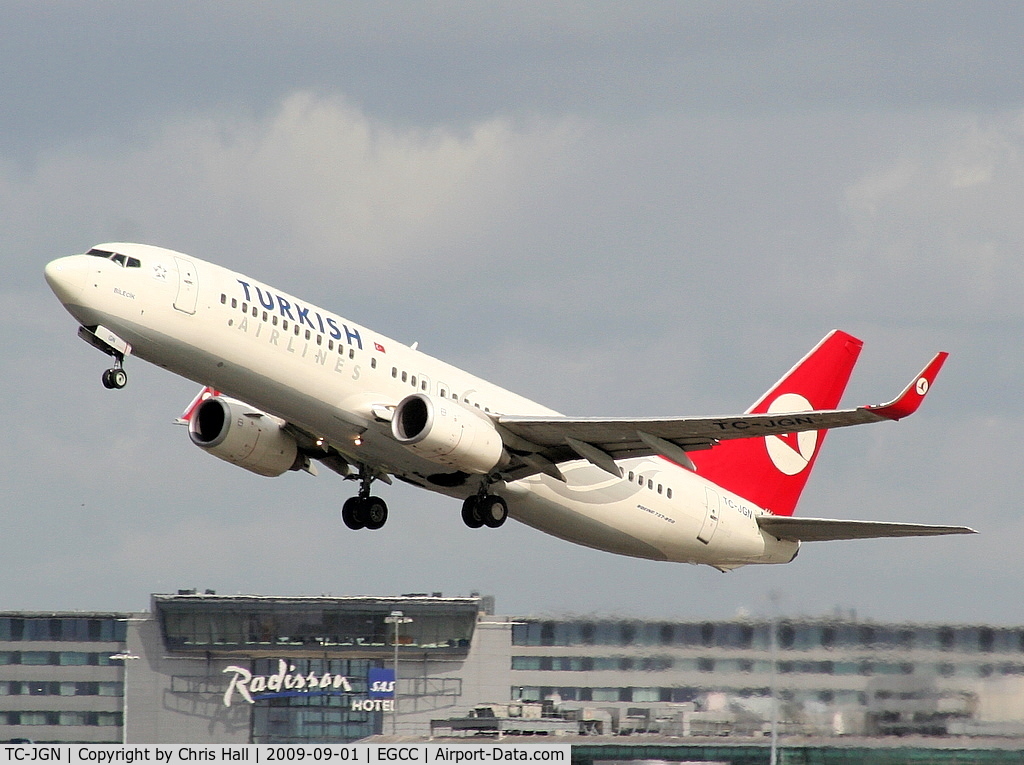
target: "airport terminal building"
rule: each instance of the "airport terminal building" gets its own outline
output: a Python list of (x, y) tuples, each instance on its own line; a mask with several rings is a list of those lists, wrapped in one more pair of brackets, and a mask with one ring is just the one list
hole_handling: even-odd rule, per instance
[(313, 597), (224, 596), (211, 592), (153, 595), (148, 613), (0, 612), (0, 740), (21, 739), (43, 742), (242, 744), (353, 741), (380, 734), (405, 736), (462, 735), (480, 729), (480, 717), (524, 716), (524, 707), (559, 722), (559, 732), (763, 741), (774, 717), (780, 735), (826, 738), (908, 736), (1024, 739), (1024, 627), (880, 623), (843, 617), (679, 621), (567, 616), (542, 618), (494, 615), (493, 600), (477, 596)]

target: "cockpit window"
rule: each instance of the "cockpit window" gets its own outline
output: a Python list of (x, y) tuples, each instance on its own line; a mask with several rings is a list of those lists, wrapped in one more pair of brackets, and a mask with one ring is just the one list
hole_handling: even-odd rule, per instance
[(141, 268), (141, 263), (139, 259), (121, 254), (96, 248), (92, 248), (85, 254), (111, 260), (119, 264), (123, 267), (134, 268)]

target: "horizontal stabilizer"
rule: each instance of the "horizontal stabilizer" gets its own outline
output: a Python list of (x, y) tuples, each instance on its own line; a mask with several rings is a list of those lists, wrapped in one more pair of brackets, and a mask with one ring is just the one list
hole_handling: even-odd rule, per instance
[(955, 534), (973, 534), (978, 532), (968, 527), (848, 520), (828, 519), (765, 515), (756, 517), (759, 528), (780, 539), (792, 541), (827, 541), (899, 537), (948, 535)]

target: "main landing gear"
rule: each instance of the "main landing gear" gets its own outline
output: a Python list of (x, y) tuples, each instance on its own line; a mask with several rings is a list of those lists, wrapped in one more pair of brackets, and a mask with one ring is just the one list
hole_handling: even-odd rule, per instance
[(491, 528), (498, 528), (504, 524), (508, 516), (508, 509), (506, 501), (500, 496), (483, 491), (480, 493), (469, 497), (464, 501), (462, 509), (462, 520), (469, 528), (479, 528), (483, 526)]
[(371, 474), (364, 469), (360, 475), (361, 486), (358, 495), (347, 500), (344, 504), (341, 512), (342, 520), (348, 528), (355, 530), (366, 528), (372, 530), (377, 530), (384, 526), (388, 517), (388, 508), (386, 503), (383, 499), (370, 495), (370, 487), (373, 479)]

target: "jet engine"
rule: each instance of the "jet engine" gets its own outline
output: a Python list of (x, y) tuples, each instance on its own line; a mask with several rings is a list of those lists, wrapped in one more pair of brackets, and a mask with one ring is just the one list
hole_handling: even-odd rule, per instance
[(283, 429), (281, 421), (243, 403), (218, 396), (208, 398), (197, 406), (189, 421), (189, 435), (192, 442), (214, 456), (263, 476), (276, 477), (289, 470), (301, 468), (304, 460), (299, 453), (297, 441)]
[(486, 474), (509, 461), (501, 437), (491, 420), (482, 412), (462, 405), (452, 400), (437, 400), (420, 392), (404, 398), (396, 407), (392, 420), (392, 433), (397, 441), (416, 454), (433, 462), (471, 474)]

